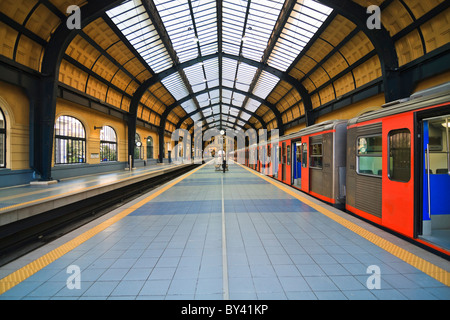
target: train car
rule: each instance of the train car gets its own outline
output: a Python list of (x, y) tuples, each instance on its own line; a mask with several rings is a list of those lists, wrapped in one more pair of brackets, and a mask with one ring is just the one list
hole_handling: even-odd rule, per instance
[[(348, 121), (347, 133), (346, 200), (346, 210), (352, 213), (398, 233), (428, 245), (431, 236), (436, 243), (436, 235), (447, 234), (443, 239), (449, 241), (450, 219), (450, 174), (449, 135), (450, 113), (450, 92), (448, 84), (438, 88), (431, 89), (433, 93), (422, 92), (412, 96), (406, 101), (385, 107), (380, 110), (367, 113)], [(440, 245), (436, 244), (435, 248), (441, 251)]]
[(286, 155), (285, 167), (285, 171), (289, 173), (284, 182), (313, 196), (329, 203), (337, 207), (344, 208), (345, 202), (345, 180), (346, 176), (345, 171), (346, 142), (347, 120), (334, 120), (321, 123), (308, 127), (286, 137), (282, 142), (283, 153)]

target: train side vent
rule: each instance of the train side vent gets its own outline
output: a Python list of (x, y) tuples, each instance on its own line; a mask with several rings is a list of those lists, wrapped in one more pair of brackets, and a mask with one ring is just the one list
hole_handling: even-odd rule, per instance
[(390, 107), (394, 105), (400, 104), (406, 102), (410, 100), (410, 98), (404, 98), (402, 99), (401, 99), (393, 101), (387, 103), (382, 105), (382, 108), (385, 108)]

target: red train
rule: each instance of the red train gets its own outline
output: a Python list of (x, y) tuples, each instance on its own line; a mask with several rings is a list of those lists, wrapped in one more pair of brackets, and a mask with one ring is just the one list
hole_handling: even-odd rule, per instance
[[(323, 122), (279, 138), (278, 144), (268, 143), (247, 147), (245, 151), (245, 165), (362, 218), (413, 240), (437, 251), (445, 256), (450, 257), (450, 141), (449, 137), (450, 123), (450, 83), (415, 94), (408, 99), (385, 105), (379, 110), (366, 113), (353, 119)], [(252, 148), (256, 148), (257, 152), (252, 152)], [(272, 158), (270, 162), (265, 158)]]

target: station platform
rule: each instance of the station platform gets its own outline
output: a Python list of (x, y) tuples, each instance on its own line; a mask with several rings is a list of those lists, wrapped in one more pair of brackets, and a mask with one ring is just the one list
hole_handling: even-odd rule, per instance
[(215, 171), (214, 165), (210, 162), (160, 187), (92, 222), (0, 268), (0, 300), (39, 299), (61, 299), (216, 300), (318, 300), (450, 300), (450, 263), (446, 260), (267, 177), (236, 164), (230, 164), (227, 173)]
[(48, 184), (31, 184), (0, 188), (0, 226), (31, 217), (53, 209), (83, 200), (109, 191), (118, 188), (132, 184), (158, 175), (162, 175), (178, 168), (184, 165), (174, 164), (159, 164), (131, 170), (114, 171), (105, 173), (93, 174), (60, 180), (56, 183)]

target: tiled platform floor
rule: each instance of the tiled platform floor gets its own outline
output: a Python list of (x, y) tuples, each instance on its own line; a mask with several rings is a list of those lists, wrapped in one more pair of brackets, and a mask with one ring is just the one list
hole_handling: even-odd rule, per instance
[[(216, 300), (227, 299), (408, 299), (450, 299), (450, 288), (349, 230), (254, 174), (236, 165), (231, 165), (228, 173), (215, 172), (213, 166), (207, 165), (111, 226), (88, 240), (3, 294), (0, 299), (208, 299)], [(0, 269), (1, 278), (51, 249), (45, 248)], [(380, 267), (381, 289), (369, 289), (367, 268), (373, 265)], [(80, 289), (69, 289), (66, 282), (71, 275), (67, 271), (72, 264), (80, 268)], [(51, 245), (55, 247), (70, 237), (66, 236)]]

